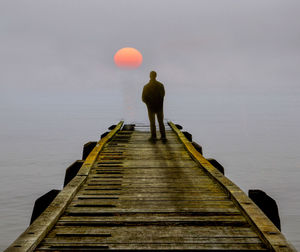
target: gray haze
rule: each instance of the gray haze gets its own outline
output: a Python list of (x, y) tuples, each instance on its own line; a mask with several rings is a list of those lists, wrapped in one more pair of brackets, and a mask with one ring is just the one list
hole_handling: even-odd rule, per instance
[[(226, 175), (245, 191), (251, 188), (261, 188), (278, 200), (283, 222), (283, 232), (300, 249), (299, 233), (300, 223), (299, 171), (300, 127), (300, 70), (300, 2), (296, 0), (244, 0), (146, 1), (54, 0), (34, 1), (0, 0), (0, 168), (1, 174), (0, 183), (0, 249), (7, 246), (26, 228), (34, 201), (38, 196), (55, 187), (60, 188), (67, 165), (80, 157), (81, 145), (86, 141), (95, 140), (106, 127), (122, 118), (128, 121), (147, 121), (144, 105), (140, 100), (142, 86), (147, 82), (150, 70), (158, 71), (158, 80), (164, 83), (166, 88), (166, 100), (165, 113), (167, 118), (183, 124), (203, 146), (205, 154), (213, 156), (225, 165)], [(113, 63), (113, 54), (122, 47), (136, 47), (143, 55), (144, 61), (141, 67), (135, 70), (120, 70)]]

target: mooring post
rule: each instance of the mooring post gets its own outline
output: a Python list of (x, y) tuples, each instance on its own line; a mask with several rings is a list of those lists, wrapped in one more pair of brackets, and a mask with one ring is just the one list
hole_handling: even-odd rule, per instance
[(195, 149), (202, 155), (203, 155), (202, 146), (197, 143), (193, 141), (192, 144)]
[(112, 125), (107, 129), (112, 130), (118, 125)]
[(101, 139), (108, 135), (109, 134), (108, 130), (106, 133), (105, 131), (102, 135), (101, 133), (100, 139)]
[(257, 189), (253, 189), (248, 191), (248, 195), (253, 201), (265, 214), (273, 223), (279, 230), (281, 230), (281, 226), (278, 208), (276, 201), (265, 193), (264, 191)]
[(89, 154), (93, 149), (96, 146), (97, 142), (95, 141), (89, 141), (91, 142), (86, 142), (88, 143), (84, 144), (82, 156), (82, 160), (85, 160)]
[(217, 160), (210, 158), (207, 159), (211, 164), (212, 165), (224, 175), (225, 174), (224, 172), (224, 168)]
[(64, 187), (75, 177), (82, 166), (84, 162), (84, 160), (77, 160), (69, 166), (66, 170), (64, 182)]
[(184, 131), (182, 132), (187, 139), (191, 142), (192, 142), (192, 134), (188, 133), (190, 132)]
[(53, 189), (54, 190), (51, 190), (42, 196), (38, 198), (35, 202), (31, 218), (30, 222), (30, 226), (34, 221), (34, 220), (40, 216), (44, 211), (51, 203), (58, 194), (60, 191), (61, 190), (57, 190)]
[(181, 125), (177, 124), (174, 125), (180, 130), (184, 129), (183, 128)]

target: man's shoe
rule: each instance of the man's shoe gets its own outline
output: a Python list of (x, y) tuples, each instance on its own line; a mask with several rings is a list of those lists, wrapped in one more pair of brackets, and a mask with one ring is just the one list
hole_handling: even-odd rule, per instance
[(157, 139), (152, 137), (151, 137), (147, 140), (153, 143), (155, 143)]
[(165, 138), (161, 138), (162, 142), (165, 143), (167, 142), (167, 138), (163, 137)]

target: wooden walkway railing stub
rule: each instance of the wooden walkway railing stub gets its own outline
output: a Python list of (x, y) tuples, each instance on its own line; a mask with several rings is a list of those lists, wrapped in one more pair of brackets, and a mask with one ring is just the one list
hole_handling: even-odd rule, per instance
[(97, 144), (85, 161), (77, 175), (64, 189), (41, 216), (9, 247), (7, 251), (19, 251), (108, 250), (193, 250), (278, 251), (293, 251), (279, 231), (241, 190), (217, 170), (201, 155), (175, 126), (171, 121), (167, 127), (167, 143), (158, 140), (155, 144), (148, 141), (149, 127), (137, 124), (135, 131), (119, 131), (121, 123)]

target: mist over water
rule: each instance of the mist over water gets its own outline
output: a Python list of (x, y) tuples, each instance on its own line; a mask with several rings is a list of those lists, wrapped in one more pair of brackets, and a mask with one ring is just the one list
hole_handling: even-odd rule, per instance
[[(299, 163), (300, 137), (298, 133), (300, 121), (295, 114), (300, 108), (300, 100), (298, 94), (289, 94), (281, 95), (258, 93), (247, 94), (239, 93), (210, 92), (202, 93), (200, 89), (185, 96), (183, 90), (172, 91), (169, 83), (165, 83), (166, 88), (165, 117), (184, 126), (184, 129), (193, 134), (193, 139), (203, 146), (204, 156), (216, 158), (225, 168), (225, 175), (246, 192), (250, 189), (262, 189), (277, 201), (279, 208), (283, 233), (299, 250), (300, 204)], [(85, 142), (98, 140), (100, 135), (111, 125), (124, 118), (126, 122), (147, 122), (146, 108), (140, 99), (135, 100), (144, 85), (140, 85), (140, 90), (137, 89), (131, 97), (121, 92), (114, 92), (91, 95), (90, 99), (83, 98), (74, 102), (66, 97), (51, 103), (51, 98), (35, 102), (34, 97), (24, 104), (1, 104), (0, 110), (2, 118), (0, 126), (0, 183), (1, 187), (0, 202), (0, 249), (4, 249), (24, 231), (29, 224), (34, 202), (38, 197), (52, 189), (61, 189), (66, 168), (74, 161), (81, 158), (82, 147)], [(126, 110), (128, 117), (123, 115)], [(129, 114), (128, 108), (133, 109)], [(128, 83), (128, 87), (135, 84)]]

